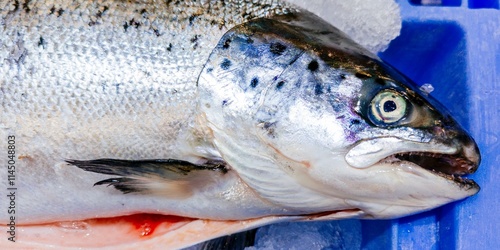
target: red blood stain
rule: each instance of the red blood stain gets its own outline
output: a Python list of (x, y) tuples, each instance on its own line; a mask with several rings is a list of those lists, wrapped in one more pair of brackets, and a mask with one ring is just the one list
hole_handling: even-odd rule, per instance
[(148, 214), (132, 214), (134, 215), (121, 216), (108, 218), (104, 218), (92, 219), (88, 221), (94, 225), (112, 225), (110, 224), (119, 225), (130, 225), (137, 230), (139, 236), (145, 237), (147, 236), (151, 236), (159, 225), (164, 224), (168, 227), (176, 223), (186, 221), (193, 220), (189, 218), (170, 215)]
[(137, 214), (135, 215), (127, 216), (126, 220), (134, 226), (138, 230), (141, 232), (141, 236), (148, 236), (152, 234), (158, 226), (159, 224), (163, 223), (167, 223), (171, 224), (185, 220), (186, 218), (175, 216), (168, 215), (146, 214)]

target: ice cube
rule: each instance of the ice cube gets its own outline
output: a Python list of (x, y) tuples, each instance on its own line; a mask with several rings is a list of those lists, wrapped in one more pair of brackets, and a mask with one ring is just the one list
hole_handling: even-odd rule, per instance
[(268, 226), (258, 229), (254, 246), (245, 248), (245, 250), (249, 250), (294, 249), (298, 250), (305, 249), (311, 250), (322, 249), (360, 249), (362, 241), (361, 224), (360, 220), (343, 220), (339, 221), (317, 222), (282, 223)]
[(399, 35), (402, 24), (400, 13), (399, 5), (392, 0), (353, 0), (349, 1), (341, 0), (317, 0), (313, 1), (297, 0), (287, 0), (287, 1), (314, 13), (349, 35), (354, 40), (366, 48), (375, 53), (383, 51), (393, 39)]

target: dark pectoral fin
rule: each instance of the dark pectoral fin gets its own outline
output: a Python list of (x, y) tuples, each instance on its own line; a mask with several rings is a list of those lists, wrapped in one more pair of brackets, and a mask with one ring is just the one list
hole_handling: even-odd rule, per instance
[(109, 175), (120, 176), (115, 178), (109, 178), (95, 183), (94, 185), (105, 185), (112, 186), (124, 193), (130, 193), (153, 194), (165, 196), (171, 198), (185, 198), (191, 195), (195, 188), (199, 188), (207, 184), (212, 182), (226, 174), (228, 170), (224, 162), (219, 161), (215, 162), (208, 161), (202, 165), (198, 165), (185, 161), (169, 159), (163, 160), (137, 160), (98, 159), (89, 161), (67, 160), (66, 162), (86, 171)]

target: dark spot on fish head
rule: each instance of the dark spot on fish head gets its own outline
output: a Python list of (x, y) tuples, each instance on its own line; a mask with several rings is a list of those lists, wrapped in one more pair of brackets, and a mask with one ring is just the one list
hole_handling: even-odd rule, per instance
[(253, 77), (255, 78), (252, 78), (250, 85), (253, 89), (254, 88), (258, 85), (259, 81), (257, 77)]
[(350, 122), (349, 126), (344, 129), (344, 131), (347, 136), (348, 141), (356, 141), (357, 139), (357, 135), (363, 128), (364, 127), (359, 125), (362, 123), (361, 120), (357, 119), (353, 119), (348, 122)]
[(167, 47), (167, 51), (171, 52), (172, 48), (172, 44), (170, 42), (169, 45)]
[(228, 70), (230, 67), (232, 63), (231, 62), (229, 59), (225, 58), (220, 65), (220, 67), (224, 70)]
[(340, 79), (343, 79), (341, 80), (346, 79), (346, 75), (344, 74), (340, 74)]
[(228, 49), (230, 47), (231, 39), (226, 39), (222, 47), (224, 49)]
[(284, 86), (285, 82), (286, 81), (281, 81), (277, 83), (276, 88), (279, 90)]
[(211, 68), (207, 68), (206, 72), (209, 73), (213, 71), (213, 68), (209, 67)]
[(361, 123), (361, 121), (357, 119), (353, 119), (350, 121), (351, 125), (357, 125)]
[(284, 45), (278, 42), (274, 43), (271, 43), (270, 48), (270, 52), (273, 54), (278, 56), (283, 54), (286, 50), (288, 48)]
[(228, 105), (228, 101), (227, 100), (223, 100), (222, 102), (222, 106), (227, 106)]
[(317, 83), (314, 88), (314, 91), (315, 95), (319, 95), (323, 94), (323, 86), (319, 83)]
[(312, 60), (308, 65), (308, 70), (313, 71), (311, 72), (316, 72), (314, 71), (318, 70), (319, 66), (318, 62), (316, 60)]

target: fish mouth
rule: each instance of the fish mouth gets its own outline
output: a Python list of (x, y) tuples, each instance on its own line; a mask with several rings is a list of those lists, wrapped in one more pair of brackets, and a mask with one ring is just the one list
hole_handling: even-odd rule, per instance
[[(347, 154), (345, 159), (349, 165), (355, 168), (362, 169), (382, 164), (387, 164), (401, 166), (407, 165), (411, 167), (425, 170), (437, 176), (450, 180), (466, 190), (474, 189), (479, 191), (479, 187), (473, 180), (466, 178), (466, 175), (474, 173), (478, 168), (480, 161), (480, 154), (476, 143), (469, 136), (462, 136), (455, 139), (451, 139), (446, 143), (438, 141), (426, 142), (421, 142), (411, 141), (395, 137), (383, 137), (362, 141), (353, 147)], [(411, 173), (418, 173), (414, 169)]]
[(466, 175), (474, 173), (478, 168), (478, 162), (473, 159), (470, 159), (460, 153), (452, 154), (425, 152), (407, 152), (403, 153), (398, 153), (390, 156), (383, 160), (392, 162), (399, 161), (410, 162), (439, 176), (445, 178), (454, 182), (465, 188), (470, 189), (475, 188), (479, 189), (478, 184), (474, 181), (465, 177)]

